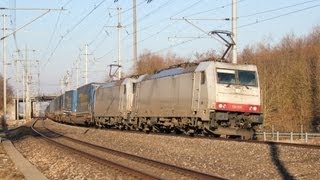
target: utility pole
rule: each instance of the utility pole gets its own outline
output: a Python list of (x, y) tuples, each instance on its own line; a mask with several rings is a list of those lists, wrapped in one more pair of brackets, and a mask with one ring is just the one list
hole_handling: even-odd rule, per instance
[(76, 63), (76, 88), (80, 87), (79, 86), (79, 64), (80, 60), (77, 60)]
[(88, 84), (88, 44), (85, 44), (85, 84)]
[(30, 66), (29, 68), (30, 64), (28, 58), (28, 51), (27, 46), (26, 44), (25, 51), (25, 77), (26, 75), (25, 80), (26, 81), (25, 84), (26, 88), (25, 89), (26, 93), (24, 94), (26, 94), (25, 107), (25, 119), (30, 119), (31, 106), (30, 97), (30, 83), (31, 79), (30, 70)]
[(7, 34), (5, 32), (5, 19), (6, 15), (2, 14), (3, 20), (3, 35), (0, 39), (1, 40), (3, 41), (3, 117), (1, 121), (2, 121), (2, 126), (4, 129), (6, 125), (5, 121), (6, 111), (6, 70), (6, 51), (5, 44), (6, 46), (5, 39), (8, 37), (15, 34), (17, 32), (34, 22), (36, 20), (40, 18), (45, 15), (51, 11), (56, 10), (60, 11), (66, 9), (53, 9), (35, 8), (11, 8), (1, 7), (1, 10), (41, 10), (41, 11), (45, 10), (47, 11), (33, 20), (20, 27), (11, 33)]
[[(136, 7), (137, 3), (136, 5), (136, 0), (133, 0), (133, 9), (132, 7), (133, 11), (133, 47), (134, 65), (134, 69), (136, 68), (138, 59), (137, 41), (137, 22)], [(147, 3), (149, 3), (153, 0), (147, 0)], [(114, 2), (116, 2), (119, 0), (114, 0)]]
[(20, 60), (16, 59), (15, 61), (16, 69), (16, 86), (17, 84), (16, 91), (16, 120), (19, 120), (19, 89), (18, 91), (19, 87), (18, 89), (19, 77), (19, 68), (18, 61)]
[(121, 23), (121, 8), (118, 7), (117, 9), (118, 11), (118, 23), (117, 27), (118, 31), (118, 68), (119, 66), (118, 71), (118, 78), (120, 81), (121, 77), (121, 68), (122, 70), (121, 65), (121, 39), (122, 27), (123, 27)]
[(64, 92), (63, 79), (62, 77), (60, 80), (60, 81), (61, 94), (65, 93)]
[(116, 71), (118, 80), (119, 79), (121, 79), (121, 68), (122, 70), (121, 61), (121, 46), (122, 48), (121, 41), (122, 29), (123, 27), (121, 21), (121, 10), (123, 10), (119, 7), (117, 8), (118, 14), (118, 22), (117, 26), (105, 26), (108, 27), (116, 27), (118, 31), (118, 51), (117, 64), (115, 65), (116, 64), (111, 64), (110, 67), (110, 76), (111, 74), (112, 68), (113, 66), (117, 66), (117, 70)]
[(25, 78), (26, 74), (25, 72), (25, 68), (23, 68), (22, 75), (22, 81), (23, 85), (22, 86), (22, 97), (24, 106), (23, 111), (24, 119), (26, 116), (26, 112), (25, 109), (26, 111), (25, 105), (26, 107), (26, 100), (25, 102), (26, 92), (25, 94), (26, 85), (25, 87), (26, 82)]
[[(5, 129), (6, 129), (6, 124), (5, 120), (6, 116), (6, 80), (7, 82), (6, 73), (6, 42), (4, 38), (3, 41), (3, 113), (2, 128)], [(6, 15), (3, 14), (2, 16), (3, 18), (3, 37), (7, 36), (6, 35)]]
[(38, 60), (36, 60), (37, 64), (38, 68), (37, 66), (38, 72), (37, 76), (38, 78), (38, 85), (37, 92), (37, 96), (40, 96), (40, 61)]
[(237, 0), (232, 0), (232, 38), (234, 42), (234, 44), (232, 48), (232, 62), (233, 64), (237, 64)]
[(88, 61), (88, 55), (92, 55), (93, 54), (89, 54), (88, 51), (88, 44), (85, 44), (85, 54), (81, 54), (84, 55), (85, 55), (85, 71), (84, 69), (85, 73), (84, 71), (85, 75), (85, 78), (84, 76), (85, 80), (85, 84), (88, 84), (88, 65), (89, 61), (88, 63), (89, 59)]
[(71, 77), (69, 70), (68, 72), (67, 70), (66, 75), (63, 76), (62, 81), (62, 86), (64, 87), (64, 91), (63, 92), (70, 90), (70, 75)]
[(137, 42), (137, 24), (136, 9), (136, 0), (133, 0), (133, 44), (134, 60), (134, 69), (136, 69), (138, 58)]
[(26, 119), (30, 119), (31, 117), (31, 106), (32, 108), (31, 101), (31, 86), (32, 82), (31, 65), (31, 61), (28, 56), (28, 51), (32, 51), (34, 52), (36, 50), (32, 50), (28, 49), (27, 45), (25, 45), (24, 54), (25, 55), (24, 57), (23, 64), (21, 63), (23, 67), (23, 73), (22, 77), (23, 83), (22, 89), (23, 87), (23, 94), (24, 112), (24, 118)]

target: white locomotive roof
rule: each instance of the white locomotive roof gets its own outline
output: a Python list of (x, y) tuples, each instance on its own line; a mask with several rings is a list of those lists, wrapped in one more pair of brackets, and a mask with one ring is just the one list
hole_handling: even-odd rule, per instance
[(247, 70), (256, 71), (257, 69), (256, 65), (248, 64), (239, 64), (227, 63), (219, 62), (215, 62), (215, 66), (219, 68), (234, 69)]
[(193, 71), (195, 70), (197, 66), (192, 66), (190, 67), (182, 68), (184, 67), (178, 67), (162, 70), (159, 72), (158, 73), (147, 76), (142, 80), (145, 80), (156, 79), (164, 77), (177, 75), (191, 72), (195, 72)]
[(141, 81), (142, 79), (145, 80), (156, 79), (164, 77), (177, 75), (186, 73), (195, 72), (199, 72), (204, 71), (210, 67), (210, 66), (214, 66), (219, 68), (234, 69), (248, 70), (255, 71), (257, 69), (255, 65), (241, 64), (236, 64), (219, 62), (211, 61), (204, 61), (197, 65), (192, 66), (188, 67), (176, 67), (163, 70), (160, 71), (155, 74), (150, 75), (146, 76), (144, 75), (139, 77), (139, 81), (138, 79), (137, 82)]
[(184, 68), (178, 67), (179, 68), (168, 69), (158, 72), (160, 73), (155, 74), (150, 77), (151, 79), (155, 79), (163, 77), (177, 75), (177, 74), (181, 74), (184, 70)]
[(195, 72), (199, 72), (204, 71), (211, 65), (215, 62), (212, 61), (208, 61), (204, 62), (201, 62), (197, 67), (195, 71)]

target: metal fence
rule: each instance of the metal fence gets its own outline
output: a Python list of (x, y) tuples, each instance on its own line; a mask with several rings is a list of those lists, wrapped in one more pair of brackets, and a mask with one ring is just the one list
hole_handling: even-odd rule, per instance
[(298, 132), (300, 133), (294, 132), (262, 132), (260, 133), (256, 133), (256, 134), (259, 140), (260, 139), (264, 141), (277, 141), (275, 142), (284, 141), (288, 141), (293, 142), (298, 140), (301, 141), (301, 139), (304, 143), (308, 143), (310, 139), (318, 139), (320, 144), (320, 133), (313, 133), (303, 132), (305, 133)]

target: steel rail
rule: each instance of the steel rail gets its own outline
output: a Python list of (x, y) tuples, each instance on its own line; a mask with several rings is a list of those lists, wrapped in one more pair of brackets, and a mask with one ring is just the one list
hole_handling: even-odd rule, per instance
[[(285, 142), (268, 141), (252, 140), (247, 140), (228, 138), (217, 137), (198, 135), (194, 135), (192, 136), (184, 134), (180, 134), (177, 136), (181, 137), (195, 139), (206, 139), (214, 141), (216, 140), (221, 141), (241, 142), (246, 143), (252, 143), (270, 145), (277, 145), (282, 146), (295, 147), (311, 149), (320, 149), (320, 145), (314, 144), (295, 143)], [(133, 130), (128, 131), (124, 131), (117, 129), (111, 129), (107, 128), (104, 130), (111, 131), (120, 132), (120, 131), (124, 133), (130, 133), (145, 134), (145, 132)], [(153, 132), (149, 134), (151, 134), (163, 136), (176, 137), (177, 135), (178, 134), (171, 133), (169, 134), (165, 133)], [(72, 126), (76, 126), (78, 125), (74, 125), (68, 124), (67, 125)], [(50, 119), (51, 120), (56, 123), (58, 123), (57, 122)]]
[(66, 145), (58, 142), (48, 137), (44, 134), (36, 130), (34, 126), (38, 120), (35, 120), (32, 125), (31, 128), (33, 131), (41, 136), (47, 141), (56, 145), (62, 148), (67, 149), (76, 153), (84, 157), (94, 161), (105, 165), (116, 170), (118, 170), (126, 174), (129, 174), (135, 177), (143, 179), (151, 179), (149, 180), (155, 179), (159, 179), (159, 178), (151, 174), (148, 174), (139, 170), (131, 168), (121, 164), (98, 157), (91, 154), (72, 147)]
[[(101, 146), (76, 139), (75, 139), (53, 131), (45, 127), (48, 131), (58, 134), (60, 138), (63, 138), (76, 143), (95, 149), (124, 158), (129, 159), (133, 161), (139, 162), (145, 164), (149, 164), (147, 165), (160, 169), (158, 168), (163, 169), (174, 173), (183, 175), (184, 176), (188, 175), (189, 177), (193, 177), (196, 179), (226, 179), (221, 177), (205, 173), (190, 169), (185, 168), (155, 160), (139, 156), (124, 152)], [(159, 178), (160, 180), (160, 177), (156, 177)]]

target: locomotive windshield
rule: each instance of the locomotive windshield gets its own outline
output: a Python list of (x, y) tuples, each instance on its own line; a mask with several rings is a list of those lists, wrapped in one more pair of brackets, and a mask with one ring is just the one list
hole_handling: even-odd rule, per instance
[(253, 86), (256, 86), (256, 75), (254, 71), (244, 71), (240, 70), (238, 71), (239, 81), (241, 85)]
[(217, 69), (218, 83), (225, 84), (235, 84), (236, 82), (236, 71), (234, 70), (221, 69)]
[(253, 71), (238, 70), (222, 69), (217, 69), (217, 80), (219, 84), (225, 84), (232, 85), (234, 84), (248, 86), (257, 86), (256, 73)]

